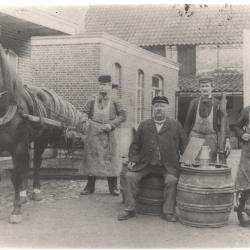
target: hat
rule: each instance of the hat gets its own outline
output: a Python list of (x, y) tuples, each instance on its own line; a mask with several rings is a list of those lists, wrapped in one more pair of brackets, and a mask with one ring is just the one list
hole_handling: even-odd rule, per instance
[(154, 97), (152, 101), (152, 105), (154, 105), (156, 103), (162, 103), (169, 104), (168, 98), (164, 96), (158, 96)]
[(198, 84), (203, 83), (209, 83), (213, 84), (213, 77), (208, 76), (206, 77), (200, 77), (198, 81), (200, 83)]
[(106, 83), (111, 82), (111, 76), (109, 75), (101, 75), (98, 77), (98, 81), (101, 83)]

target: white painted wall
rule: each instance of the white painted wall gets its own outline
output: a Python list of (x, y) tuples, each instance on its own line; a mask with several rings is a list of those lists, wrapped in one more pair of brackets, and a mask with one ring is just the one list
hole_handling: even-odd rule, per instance
[(244, 107), (249, 106), (250, 104), (250, 30), (244, 30), (243, 37), (243, 93), (243, 103)]

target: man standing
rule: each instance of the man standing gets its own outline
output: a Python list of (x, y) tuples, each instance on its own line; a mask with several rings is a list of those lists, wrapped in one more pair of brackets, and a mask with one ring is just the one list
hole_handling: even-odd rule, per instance
[(249, 120), (250, 110), (250, 106), (244, 108), (241, 114), (241, 115), (236, 123), (232, 125), (232, 128), (235, 132), (239, 139), (243, 144), (242, 146), (240, 162), (235, 180), (235, 183), (236, 191), (241, 191), (248, 190), (248, 193), (250, 193), (250, 140), (250, 129)]
[(83, 112), (89, 117), (86, 134), (87, 134), (84, 144), (84, 152), (83, 161), (81, 169), (82, 174), (88, 177), (86, 186), (81, 193), (81, 195), (85, 195), (92, 194), (95, 190), (95, 183), (96, 177), (107, 177), (108, 179), (109, 190), (111, 194), (115, 196), (119, 195), (117, 187), (117, 177), (119, 173), (119, 162), (117, 148), (117, 139), (115, 135), (115, 130), (120, 124), (126, 120), (126, 113), (119, 102), (113, 98), (111, 92), (112, 92), (111, 75), (103, 75), (98, 78), (99, 84), (99, 93), (93, 98), (89, 100), (85, 106)]
[(136, 134), (129, 150), (129, 158), (128, 171), (125, 176), (125, 185), (126, 191), (124, 192), (125, 200), (125, 210), (118, 216), (118, 220), (125, 220), (135, 216), (136, 212), (136, 197), (140, 180), (145, 176), (151, 173), (157, 173), (163, 175), (165, 180), (163, 213), (162, 217), (168, 221), (174, 222), (177, 220), (175, 214), (176, 190), (179, 174), (179, 157), (180, 153), (183, 153), (187, 142), (187, 138), (183, 129), (180, 123), (167, 117), (168, 99), (164, 96), (157, 96), (152, 100), (153, 110), (153, 118), (140, 123)]
[[(193, 137), (206, 139), (204, 145), (208, 145), (210, 148), (210, 162), (216, 162), (217, 158), (218, 146), (218, 138), (222, 121), (223, 112), (222, 114), (220, 101), (216, 99), (212, 96), (213, 84), (213, 78), (199, 78), (199, 84), (200, 92), (201, 96), (191, 101), (185, 121), (184, 128), (189, 138)], [(226, 129), (226, 139), (224, 152), (230, 151), (231, 147), (230, 142), (228, 136), (228, 129)]]

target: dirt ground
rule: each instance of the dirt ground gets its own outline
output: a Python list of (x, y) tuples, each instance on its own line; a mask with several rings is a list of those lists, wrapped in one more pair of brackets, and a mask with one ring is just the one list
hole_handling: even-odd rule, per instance
[(86, 181), (55, 180), (43, 180), (42, 183), (43, 200), (39, 202), (30, 201), (23, 206), (23, 223), (14, 225), (8, 223), (8, 219), (12, 208), (13, 189), (9, 180), (0, 181), (0, 204), (1, 208), (0, 213), (0, 248), (54, 248), (220, 248), (229, 247), (246, 248), (250, 246), (250, 228), (243, 228), (238, 225), (236, 213), (232, 211), (230, 217), (228, 226), (218, 228), (199, 228), (189, 227), (178, 223), (169, 223), (156, 216), (140, 215), (127, 221), (117, 221), (117, 215), (123, 208), (121, 201), (121, 197), (114, 197), (108, 194), (107, 180), (97, 180), (96, 193), (88, 196), (80, 196), (79, 192), (84, 185)]

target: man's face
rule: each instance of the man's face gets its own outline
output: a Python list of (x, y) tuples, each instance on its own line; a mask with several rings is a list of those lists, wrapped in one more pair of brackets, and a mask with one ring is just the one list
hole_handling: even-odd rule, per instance
[(155, 120), (160, 121), (165, 119), (167, 115), (167, 106), (169, 106), (165, 103), (155, 103), (153, 106), (153, 115)]
[(213, 89), (212, 84), (211, 82), (206, 82), (208, 83), (200, 83), (200, 88), (201, 96), (206, 96), (206, 97), (211, 95)]
[(109, 93), (112, 89), (112, 87), (111, 82), (106, 82), (108, 83), (100, 83), (99, 86), (99, 92), (103, 94), (105, 94)]

